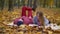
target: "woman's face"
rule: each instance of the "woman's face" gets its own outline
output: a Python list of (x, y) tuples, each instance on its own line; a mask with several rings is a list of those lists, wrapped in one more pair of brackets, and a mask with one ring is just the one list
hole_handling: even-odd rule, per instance
[(38, 14), (36, 14), (37, 18), (39, 19), (43, 17), (42, 15)]
[(40, 18), (39, 14), (36, 15), (38, 19)]

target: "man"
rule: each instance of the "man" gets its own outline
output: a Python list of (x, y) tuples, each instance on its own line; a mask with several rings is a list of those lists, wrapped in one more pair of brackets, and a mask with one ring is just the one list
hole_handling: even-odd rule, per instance
[[(32, 13), (32, 9), (33, 11), (35, 10), (30, 7), (24, 6), (22, 8), (22, 14), (23, 24), (24, 24), (28, 25), (33, 23), (33, 18), (31, 17), (33, 17)], [(26, 11), (28, 11), (28, 15), (26, 15)]]
[(27, 8), (28, 7), (24, 6), (22, 8), (22, 16), (26, 16), (26, 12)]

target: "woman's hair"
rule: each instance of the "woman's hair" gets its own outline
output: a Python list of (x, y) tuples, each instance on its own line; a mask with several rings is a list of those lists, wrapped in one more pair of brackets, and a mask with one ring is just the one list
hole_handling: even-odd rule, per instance
[(38, 12), (35, 14), (39, 14), (39, 17), (43, 17), (43, 13), (42, 12)]
[(44, 17), (42, 12), (37, 12), (36, 15), (38, 14), (39, 16), (39, 20), (43, 26), (44, 24)]

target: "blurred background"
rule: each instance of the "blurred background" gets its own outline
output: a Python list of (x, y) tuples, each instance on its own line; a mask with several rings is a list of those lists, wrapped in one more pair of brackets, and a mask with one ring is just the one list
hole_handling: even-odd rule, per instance
[[(0, 0), (0, 22), (8, 21), (5, 23), (9, 22), (13, 21), (13, 20), (21, 15), (21, 10), (22, 6), (27, 5), (25, 6), (29, 6), (37, 9), (35, 10), (37, 11), (42, 11), (47, 18), (53, 23), (55, 23), (59, 24), (60, 22), (60, 0)], [(33, 12), (33, 17), (35, 14), (35, 12)]]
[[(38, 11), (42, 11), (44, 13), (44, 17), (45, 15), (51, 23), (55, 23), (59, 25), (60, 25), (60, 0), (0, 0), (0, 27), (3, 27), (1, 26), (5, 27), (7, 26), (3, 25), (6, 24), (10, 23), (15, 19), (21, 16), (21, 14), (22, 6), (27, 5), (25, 6), (29, 6), (33, 8), (36, 8), (36, 11), (34, 13), (33, 11), (33, 16), (35, 16), (35, 13)], [(3, 24), (1, 23), (5, 23)], [(10, 31), (10, 33), (11, 33), (11, 32)]]

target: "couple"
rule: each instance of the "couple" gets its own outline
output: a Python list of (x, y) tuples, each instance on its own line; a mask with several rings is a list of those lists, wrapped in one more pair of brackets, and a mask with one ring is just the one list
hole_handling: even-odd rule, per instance
[[(32, 14), (32, 9), (33, 11), (35, 10), (30, 7), (23, 6), (22, 9), (22, 16), (21, 17), (14, 20), (14, 24), (17, 24), (15, 25), (20, 26), (22, 24), (27, 24), (25, 25), (34, 24), (41, 26), (50, 24), (49, 23), (49, 22), (47, 18), (43, 16), (43, 13), (39, 11), (39, 12), (36, 13), (36, 16), (33, 17)], [(26, 16), (26, 9), (28, 12), (28, 16)]]

